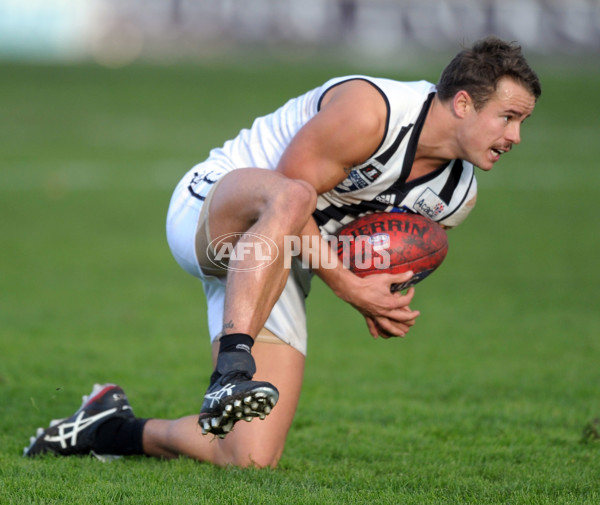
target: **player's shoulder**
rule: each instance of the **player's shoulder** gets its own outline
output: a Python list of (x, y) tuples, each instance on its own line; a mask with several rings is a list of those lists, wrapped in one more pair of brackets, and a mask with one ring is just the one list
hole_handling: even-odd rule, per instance
[(334, 87), (344, 84), (359, 81), (384, 91), (389, 90), (411, 94), (428, 94), (435, 90), (435, 85), (430, 82), (425, 80), (411, 81), (407, 81), (383, 77), (374, 76), (362, 74), (352, 74), (350, 75), (340, 76), (332, 78), (327, 81), (321, 86), (321, 90), (324, 92)]
[(435, 85), (427, 81), (402, 81), (379, 77), (375, 77), (359, 74), (332, 78), (324, 84), (321, 89), (318, 110), (334, 96), (344, 94), (353, 103), (358, 103), (366, 96), (367, 100), (376, 101), (383, 100), (389, 115), (391, 111), (393, 117), (399, 116), (403, 119), (407, 114), (410, 118), (420, 110), (430, 94), (435, 91)]

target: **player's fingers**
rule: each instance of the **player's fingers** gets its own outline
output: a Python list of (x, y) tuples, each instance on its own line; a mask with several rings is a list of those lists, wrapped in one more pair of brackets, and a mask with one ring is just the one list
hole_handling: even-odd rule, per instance
[(397, 315), (396, 318), (390, 318), (395, 322), (411, 327), (415, 324), (417, 319), (420, 315), (420, 311), (405, 311), (404, 314)]
[(398, 291), (394, 293), (394, 297), (396, 302), (398, 306), (408, 306), (413, 299), (415, 294), (415, 287), (411, 287), (403, 294)]
[(386, 339), (390, 338), (394, 336), (394, 334), (383, 329), (379, 324), (375, 323), (375, 330), (378, 336), (379, 336), (384, 339)]
[(379, 335), (379, 329), (378, 329), (376, 324), (372, 318), (368, 316), (365, 316), (366, 323), (370, 333), (373, 338), (377, 339)]
[(414, 272), (411, 270), (405, 272), (393, 274), (387, 274), (389, 277), (391, 282), (403, 282), (409, 280), (414, 276)]
[(407, 324), (394, 322), (386, 318), (376, 318), (375, 321), (378, 331), (379, 335), (383, 338), (398, 337), (404, 337), (408, 332), (410, 328)]
[(381, 312), (379, 315), (383, 316), (396, 321), (405, 322), (416, 319), (420, 315), (420, 311), (416, 310), (412, 310), (408, 304), (412, 300), (413, 292), (404, 296), (395, 298), (393, 305), (389, 306), (387, 310)]
[(415, 323), (416, 319), (420, 314), (420, 312), (416, 310), (411, 310), (405, 307), (403, 308), (397, 309), (390, 311), (388, 311), (385, 315), (386, 318), (391, 320), (391, 321), (412, 326)]
[(388, 274), (388, 280), (390, 284), (402, 284), (408, 281), (414, 276), (414, 272), (412, 271), (408, 271), (406, 272), (395, 274)]

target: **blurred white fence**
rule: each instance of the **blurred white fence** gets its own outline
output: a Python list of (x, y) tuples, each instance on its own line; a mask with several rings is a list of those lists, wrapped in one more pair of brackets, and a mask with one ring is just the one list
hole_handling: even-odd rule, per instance
[(440, 50), (448, 48), (453, 52), (460, 43), (469, 43), (490, 33), (518, 41), (529, 50), (544, 53), (600, 53), (600, 0), (0, 0), (0, 58), (94, 58), (118, 63), (130, 61), (142, 54), (203, 54), (252, 45), (274, 47), (333, 47), (385, 57), (407, 47)]

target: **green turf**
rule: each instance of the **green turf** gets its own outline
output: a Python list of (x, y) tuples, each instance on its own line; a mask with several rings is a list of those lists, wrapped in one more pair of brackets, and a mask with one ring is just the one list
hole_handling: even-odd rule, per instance
[[(600, 188), (598, 122), (600, 75), (595, 71), (543, 67), (543, 99), (523, 130), (523, 143), (489, 174), (481, 174), (478, 208), (463, 226), (451, 232), (449, 257), (439, 271), (419, 287), (414, 305), (423, 315), (406, 340), (372, 341), (361, 318), (316, 281), (309, 302), (309, 351), (304, 391), (283, 458), (277, 470), (220, 469), (183, 459), (169, 462), (136, 457), (105, 464), (89, 458), (21, 458), (21, 450), (36, 427), (74, 410), (95, 381), (115, 381), (124, 386), (138, 415), (173, 417), (195, 412), (210, 372), (203, 299), (198, 283), (179, 269), (170, 255), (164, 237), (164, 220), (171, 189), (181, 174), (258, 115), (331, 76), (361, 69), (337, 66), (259, 62), (255, 65), (218, 65), (136, 66), (114, 71), (91, 66), (0, 66), (0, 211), (2, 218), (0, 273), (0, 503), (20, 503), (393, 504), (600, 504), (600, 440), (581, 441), (585, 425), (600, 415), (599, 231), (596, 206)], [(384, 74), (391, 77), (436, 79), (438, 68), (423, 74), (412, 71)]]

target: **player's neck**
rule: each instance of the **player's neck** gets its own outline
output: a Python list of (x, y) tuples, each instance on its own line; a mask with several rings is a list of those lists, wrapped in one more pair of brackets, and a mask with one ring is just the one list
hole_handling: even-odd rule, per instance
[(454, 134), (456, 129), (451, 110), (435, 96), (432, 102), (423, 126), (419, 140), (415, 157), (415, 166), (429, 167), (431, 171), (436, 169), (452, 160), (457, 158), (457, 152)]
[(423, 158), (419, 159), (415, 158), (409, 176), (406, 181), (407, 182), (414, 180), (427, 175), (435, 171), (446, 164), (448, 161), (443, 161)]

